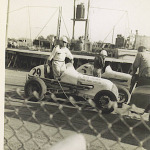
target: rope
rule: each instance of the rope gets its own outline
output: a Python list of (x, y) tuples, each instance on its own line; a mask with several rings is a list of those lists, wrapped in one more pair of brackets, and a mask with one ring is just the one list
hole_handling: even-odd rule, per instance
[(130, 29), (129, 31), (130, 28), (130, 25), (128, 24), (130, 24), (129, 20), (129, 16), (127, 11), (127, 15), (128, 25), (128, 33), (130, 33)]
[(53, 17), (58, 10), (58, 7), (55, 12), (54, 12), (50, 18), (44, 26), (36, 37), (35, 39), (37, 39), (37, 38), (47, 25)]
[(120, 17), (120, 18), (117, 23), (116, 23), (108, 34), (104, 39), (102, 43), (104, 43), (104, 42), (110, 34), (114, 29), (117, 24), (118, 24), (125, 14), (126, 12)]
[(59, 8), (57, 7), (45, 6), (25, 6), (20, 8), (7, 12), (10, 13), (21, 10), (22, 9), (29, 7), (30, 9), (30, 7), (33, 8), (41, 7), (42, 8)]
[(29, 5), (28, 7), (28, 12), (29, 22), (29, 26), (30, 36), (30, 40), (31, 38), (31, 27), (30, 16)]
[(12, 13), (13, 12), (18, 11), (27, 7), (28, 6), (26, 6), (19, 8), (8, 12), (8, 13)]
[(126, 12), (126, 10), (113, 9), (107, 8), (94, 7), (89, 7), (92, 8), (101, 9), (110, 10), (117, 11), (121, 11)]
[(66, 26), (64, 19), (62, 15), (63, 14), (61, 14), (64, 25), (69, 38), (70, 39), (69, 33)]
[(57, 7), (45, 6), (30, 6), (28, 7), (38, 8), (36, 7), (43, 8), (59, 8)]

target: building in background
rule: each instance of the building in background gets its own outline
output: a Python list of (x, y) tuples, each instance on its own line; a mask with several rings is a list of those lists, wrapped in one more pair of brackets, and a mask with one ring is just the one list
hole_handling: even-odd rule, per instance
[(138, 31), (136, 31), (135, 40), (135, 49), (138, 49), (139, 46), (145, 46), (149, 51), (150, 49), (150, 37), (149, 36), (141, 35), (138, 34)]
[(23, 38), (19, 38), (17, 41), (19, 49), (20, 48), (27, 48), (32, 46), (33, 44), (31, 39)]

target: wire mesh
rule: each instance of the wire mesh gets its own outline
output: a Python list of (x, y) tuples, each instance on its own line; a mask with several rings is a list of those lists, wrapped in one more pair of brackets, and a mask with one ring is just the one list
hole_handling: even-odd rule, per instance
[(5, 93), (5, 117), (4, 142), (4, 150), (33, 150), (42, 149), (48, 150), (51, 146), (65, 138), (70, 135), (74, 133), (79, 133), (83, 134), (86, 140), (87, 150), (124, 150), (129, 149), (133, 150), (150, 149), (150, 130), (149, 121), (144, 118), (146, 117), (142, 114), (137, 114), (131, 115), (131, 109), (135, 106), (127, 106), (123, 109), (116, 108), (115, 103), (111, 104), (114, 108), (116, 112), (109, 114), (102, 114), (101, 111), (96, 109), (94, 103), (91, 99), (87, 99), (76, 97), (69, 96), (66, 94), (62, 98), (58, 98), (54, 93), (50, 93), (41, 101), (30, 101), (30, 99), (24, 98), (24, 91), (18, 87), (15, 91), (9, 91)]

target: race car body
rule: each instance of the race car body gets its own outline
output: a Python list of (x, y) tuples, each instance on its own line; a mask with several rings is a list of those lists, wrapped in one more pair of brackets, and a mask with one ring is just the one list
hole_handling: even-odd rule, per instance
[(66, 64), (66, 69), (64, 73), (60, 76), (59, 80), (54, 79), (52, 76), (52, 69), (48, 66), (50, 65), (42, 65), (35, 67), (29, 72), (27, 81), (25, 85), (25, 93), (26, 97), (32, 97), (34, 92), (36, 91), (37, 92), (39, 97), (38, 99), (40, 100), (44, 98), (44, 96), (47, 92), (52, 93), (66, 93), (69, 95), (81, 96), (85, 98), (86, 99), (92, 99), (95, 103), (97, 108), (101, 109), (103, 113), (109, 113), (113, 111), (113, 107), (109, 107), (109, 102), (112, 101), (118, 101), (119, 96), (118, 91), (118, 89), (115, 84), (110, 81), (106, 79), (99, 78), (82, 74), (76, 71), (71, 63)]
[(111, 81), (104, 79), (91, 76), (85, 75), (82, 74), (78, 72), (74, 69), (73, 65), (69, 64), (67, 67), (67, 69), (61, 77), (61, 81), (67, 83), (71, 83), (77, 85), (88, 85), (94, 87), (92, 88), (91, 89), (87, 91), (83, 90), (80, 90), (79, 94), (83, 96), (86, 95), (89, 97), (93, 98), (97, 92), (104, 90), (110, 91), (113, 90), (112, 92), (114, 93), (116, 97), (118, 96), (117, 93), (118, 95), (117, 89), (113, 86), (115, 86)]
[[(123, 73), (121, 72), (113, 71), (110, 66), (107, 66), (104, 73), (102, 74), (102, 78), (104, 78), (110, 80), (116, 84), (119, 85), (126, 87), (128, 90), (130, 87), (131, 77), (133, 77), (129, 74)], [(81, 65), (78, 69), (77, 67), (77, 71), (83, 74), (90, 75), (88, 76), (93, 76), (93, 72), (94, 66), (92, 64), (88, 63)]]
[[(111, 81), (118, 87), (120, 100), (118, 101), (121, 103), (128, 103), (130, 98), (130, 94), (129, 92), (131, 79), (131, 75), (129, 74), (124, 73), (115, 71), (112, 70), (110, 66), (108, 66), (105, 68), (105, 72), (102, 74), (101, 78), (110, 80)], [(94, 66), (92, 64), (88, 63), (81, 65), (78, 69), (77, 67), (77, 71), (83, 74), (90, 75), (88, 76), (93, 76), (93, 72)]]

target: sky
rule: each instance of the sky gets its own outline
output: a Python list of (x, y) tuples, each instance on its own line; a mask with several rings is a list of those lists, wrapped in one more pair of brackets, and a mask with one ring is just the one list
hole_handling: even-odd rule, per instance
[[(138, 30), (140, 35), (150, 36), (150, 0), (90, 0), (89, 23), (89, 39), (92, 41), (115, 42), (115, 37), (116, 39), (117, 34), (121, 34), (126, 37), (132, 32), (134, 35), (136, 30)], [(56, 35), (57, 31), (58, 11), (59, 6), (63, 7), (62, 8), (61, 35), (65, 35), (72, 39), (73, 21), (71, 20), (73, 17), (73, 8), (74, 0), (10, 0), (9, 12), (8, 31), (8, 37), (13, 38), (18, 38), (23, 37), (30, 38), (34, 39), (41, 35), (46, 38), (48, 35), (52, 34)], [(84, 35), (85, 29), (85, 22), (76, 22), (75, 29), (75, 38)], [(83, 2), (85, 6), (85, 19), (87, 16), (87, 8), (88, 0), (76, 0), (76, 5)]]

